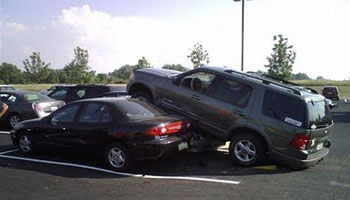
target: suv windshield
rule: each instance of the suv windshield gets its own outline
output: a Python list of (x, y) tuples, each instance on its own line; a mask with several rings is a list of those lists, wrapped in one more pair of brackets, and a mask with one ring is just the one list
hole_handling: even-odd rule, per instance
[(332, 120), (330, 112), (328, 107), (325, 101), (312, 101), (307, 103), (308, 117), (308, 128), (323, 128), (329, 126), (332, 122)]

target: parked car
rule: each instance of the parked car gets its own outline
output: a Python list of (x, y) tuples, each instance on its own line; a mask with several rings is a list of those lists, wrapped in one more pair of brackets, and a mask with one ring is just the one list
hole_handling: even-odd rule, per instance
[(9, 91), (16, 90), (13, 86), (9, 85), (0, 85), (0, 91)]
[(315, 90), (297, 85), (290, 82), (256, 74), (246, 73), (215, 67), (202, 67), (183, 73), (171, 70), (155, 69), (142, 69), (134, 71), (131, 75), (126, 89), (133, 97), (148, 101), (169, 112), (174, 112), (191, 119), (197, 130), (197, 138), (203, 138), (203, 144), (213, 143), (213, 141), (230, 141), (229, 151), (234, 161), (240, 166), (251, 166), (263, 164), (266, 158), (285, 163), (294, 168), (306, 168), (314, 165), (328, 154), (330, 145), (328, 137), (332, 132), (333, 123), (331, 114), (324, 97), (318, 94)]
[(68, 104), (45, 118), (27, 121), (18, 124), (11, 132), (11, 137), (14, 144), (19, 146), (21, 153), (31, 153), (36, 147), (41, 146), (60, 147), (84, 150), (88, 149), (97, 152), (103, 152), (106, 163), (111, 169), (122, 171), (129, 169), (135, 160), (160, 157), (167, 151), (180, 151), (185, 149), (189, 146), (186, 141), (190, 136), (191, 133), (187, 131), (189, 127), (189, 121), (181, 117), (171, 116), (168, 115), (149, 104), (136, 99), (126, 98), (98, 98), (78, 101)]
[(20, 121), (29, 119), (38, 118), (44, 117), (48, 115), (52, 112), (56, 110), (64, 104), (64, 102), (55, 100), (36, 92), (23, 91), (19, 91), (15, 90), (16, 91), (0, 91), (0, 100), (6, 104), (7, 104), (9, 108), (2, 118), (0, 119), (0, 123), (4, 124), (6, 123), (12, 127), (13, 127)]
[(43, 90), (38, 93), (40, 93), (46, 95), (48, 95), (54, 91), (66, 86), (69, 86), (67, 85), (55, 85), (57, 86), (53, 86), (47, 89), (48, 90)]
[(99, 95), (98, 97), (119, 97), (128, 96), (128, 93), (125, 91), (119, 91), (115, 92), (110, 92)]
[(340, 94), (339, 89), (335, 86), (325, 86), (322, 91), (322, 95), (327, 98), (333, 100), (337, 100), (337, 101), (339, 100), (339, 96)]
[(98, 97), (103, 94), (105, 94), (111, 92), (126, 92), (126, 87), (124, 86), (99, 85), (98, 85), (93, 84), (89, 85), (84, 85), (66, 86), (58, 89), (48, 95), (50, 97), (59, 100), (61, 100), (67, 103), (78, 100)]

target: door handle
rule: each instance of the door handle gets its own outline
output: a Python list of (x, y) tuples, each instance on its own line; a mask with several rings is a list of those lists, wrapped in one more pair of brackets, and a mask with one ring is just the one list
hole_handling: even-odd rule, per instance
[(202, 100), (200, 96), (196, 95), (192, 95), (192, 99), (194, 99), (198, 101), (201, 101)]
[(243, 112), (238, 110), (234, 110), (233, 113), (240, 116), (244, 117), (247, 115)]

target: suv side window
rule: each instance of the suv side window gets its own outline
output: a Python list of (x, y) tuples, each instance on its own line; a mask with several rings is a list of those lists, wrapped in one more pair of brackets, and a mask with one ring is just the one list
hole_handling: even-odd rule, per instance
[(79, 122), (82, 123), (108, 123), (112, 122), (112, 117), (110, 112), (107, 106), (104, 105), (99, 103), (89, 103), (82, 112), (80, 116)]
[(241, 107), (245, 107), (247, 104), (252, 91), (252, 88), (249, 86), (236, 81), (231, 80), (227, 79), (224, 79), (219, 86), (216, 91), (214, 97), (223, 101), (225, 101), (236, 105)]
[(275, 92), (268, 90), (266, 90), (264, 97), (262, 109), (262, 114), (271, 118), (277, 119), (293, 125), (299, 127), (304, 127), (305, 125), (305, 104), (306, 103), (301, 100), (285, 95)]
[(203, 93), (206, 93), (208, 89), (209, 86), (212, 82), (216, 76), (216, 75), (204, 72), (195, 72), (197, 73), (190, 74), (181, 78), (180, 86), (196, 91)]
[(62, 88), (60, 89), (59, 89), (50, 94), (49, 96), (56, 99), (61, 99), (61, 100), (65, 99), (66, 96), (69, 89), (70, 88)]

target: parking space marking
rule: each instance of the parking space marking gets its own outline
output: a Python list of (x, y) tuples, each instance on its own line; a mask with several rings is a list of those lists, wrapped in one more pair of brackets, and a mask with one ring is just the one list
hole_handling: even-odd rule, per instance
[(10, 132), (8, 131), (0, 131), (0, 134), (8, 134), (9, 136)]
[(4, 151), (6, 152), (1, 152), (0, 155), (2, 155), (10, 153), (20, 151), (17, 149), (12, 149), (14, 150)]
[[(63, 162), (51, 161), (47, 160), (35, 159), (21, 157), (4, 155), (6, 153), (10, 153), (10, 151), (6, 151), (8, 152), (4, 152), (0, 153), (0, 158), (18, 160), (33, 162), (40, 163), (57, 165), (71, 167), (79, 168), (97, 171), (111, 174), (125, 176), (137, 178), (156, 179), (180, 180), (198, 181), (205, 182), (221, 183), (226, 184), (231, 184), (235, 185), (240, 184), (240, 181), (235, 181), (225, 180), (206, 178), (193, 177), (171, 176), (158, 176), (154, 175), (136, 174), (120, 172), (89, 166), (77, 164)], [(13, 151), (15, 150), (10, 150)]]

